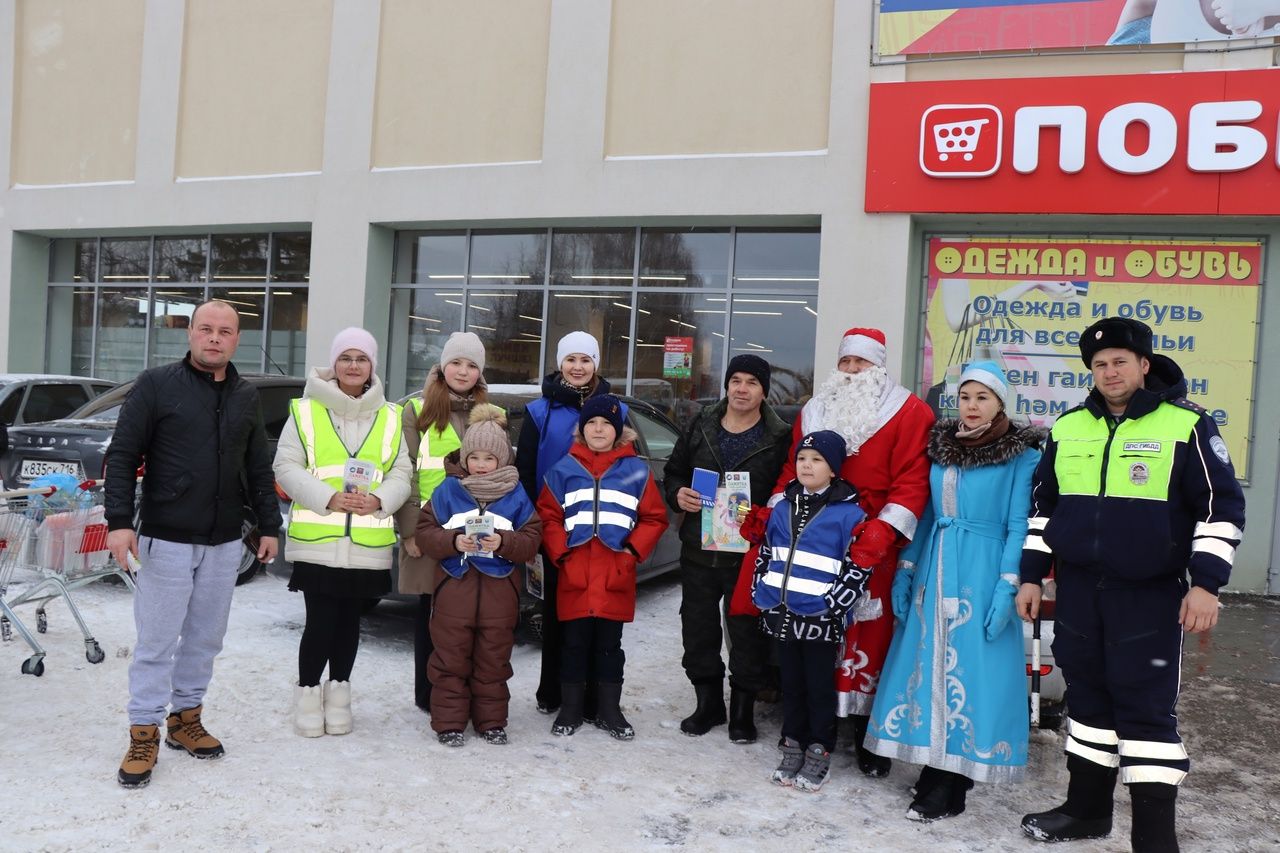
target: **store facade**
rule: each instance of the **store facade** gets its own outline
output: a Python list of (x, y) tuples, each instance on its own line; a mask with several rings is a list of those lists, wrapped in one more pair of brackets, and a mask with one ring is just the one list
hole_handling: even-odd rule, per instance
[[(1163, 328), (1175, 342), (1194, 335), (1198, 357), (1226, 324), (1231, 361), (1194, 369), (1205, 407), (1223, 410), (1247, 464), (1250, 524), (1233, 585), (1255, 591), (1269, 588), (1280, 451), (1280, 407), (1262, 392), (1280, 355), (1274, 300), (1275, 107), (1264, 93), (1215, 97), (1264, 103), (1255, 119), (1218, 118), (1226, 138), (1245, 126), (1268, 137), (1265, 156), (1247, 169), (1206, 175), (1188, 168), (1184, 145), (1160, 168), (1087, 190), (1049, 178), (1063, 171), (1059, 135), (1075, 133), (1071, 117), (1042, 120), (1034, 173), (1014, 168), (1016, 117), (1016, 94), (1061, 77), (1067, 94), (1094, 79), (1124, 77), (1122, 103), (1157, 103), (1173, 117), (1180, 141), (1212, 75), (1220, 88), (1242, 79), (1220, 69), (1273, 69), (1269, 39), (1248, 50), (1173, 49), (1132, 55), (1099, 48), (1058, 54), (1005, 45), (1003, 59), (946, 53), (916, 5), (839, 0), (520, 0), (277, 0), (269, 5), (246, 0), (0, 0), (0, 97), (0, 348), (0, 370), (84, 372), (119, 379), (181, 355), (184, 320), (197, 301), (215, 295), (239, 304), (245, 331), (236, 363), (245, 369), (297, 374), (326, 360), (332, 334), (351, 323), (373, 330), (382, 347), (381, 372), (392, 395), (416, 391), (449, 331), (472, 329), (488, 343), (490, 382), (528, 386), (550, 369), (557, 335), (583, 327), (602, 339), (603, 372), (621, 388), (667, 407), (677, 419), (720, 394), (723, 368), (736, 352), (758, 351), (775, 365), (774, 403), (796, 406), (830, 367), (841, 331), (858, 324), (886, 330), (891, 373), (945, 404), (950, 354), (969, 357), (1001, 331), (1070, 332), (1071, 326), (994, 323), (995, 297), (1032, 279), (1076, 293), (1057, 305), (1083, 328), (1098, 303), (1136, 307), (1145, 294), (1101, 295), (1121, 284), (1092, 274), (988, 275), (965, 269), (965, 251), (1027, 241), (1070, 243), (1087, 255), (1118, 239), (1135, 250), (1215, 252), (1230, 241), (1258, 262), (1232, 293), (1210, 276), (1211, 301), (1163, 289), (1158, 305), (1206, 311), (1197, 329)], [(938, 104), (997, 105), (1003, 122), (1000, 168), (984, 178), (933, 177), (920, 170), (922, 109)], [(1097, 123), (1111, 108), (1057, 99), (1086, 109), (1083, 177), (1109, 170), (1095, 147)], [(1152, 112), (1123, 125), (1135, 156), (1166, 119)], [(1196, 98), (1166, 103), (1152, 72), (1167, 72)], [(1028, 416), (1066, 399), (1028, 394)], [(920, 109), (906, 95), (919, 86), (941, 86)], [(954, 329), (943, 296), (965, 289)], [(959, 269), (947, 272), (955, 244), (966, 241)], [(1193, 175), (1161, 189), (1174, 167)], [(1081, 198), (1105, 199), (1107, 208), (1073, 206)], [(1222, 205), (1252, 198), (1255, 209)]]

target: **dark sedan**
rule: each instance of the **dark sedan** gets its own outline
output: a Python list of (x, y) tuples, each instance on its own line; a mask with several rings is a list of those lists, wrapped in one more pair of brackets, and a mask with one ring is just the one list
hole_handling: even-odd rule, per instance
[[(51, 473), (69, 474), (81, 480), (102, 478), (104, 470), (104, 454), (110, 442), (121, 407), (133, 383), (129, 381), (114, 388), (59, 420), (10, 428), (9, 433), (10, 450), (0, 458), (0, 480), (6, 488), (22, 488), (38, 476)], [(258, 388), (272, 456), (281, 430), (287, 419), (289, 401), (302, 395), (305, 380), (295, 377), (263, 374), (244, 373), (239, 374)], [(242, 557), (238, 582), (242, 583), (251, 578), (260, 565), (247, 549)], [(252, 526), (252, 522), (246, 522), (246, 533)]]

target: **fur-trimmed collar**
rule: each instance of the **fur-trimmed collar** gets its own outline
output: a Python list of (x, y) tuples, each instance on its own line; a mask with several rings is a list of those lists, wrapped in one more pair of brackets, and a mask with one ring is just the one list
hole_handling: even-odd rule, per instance
[(932, 429), (927, 450), (928, 457), (939, 465), (972, 468), (1002, 463), (1012, 460), (1026, 450), (1040, 447), (1049, 432), (1043, 427), (1014, 425), (1004, 436), (990, 444), (974, 448), (965, 447), (954, 440), (958, 422), (955, 418), (937, 422)]

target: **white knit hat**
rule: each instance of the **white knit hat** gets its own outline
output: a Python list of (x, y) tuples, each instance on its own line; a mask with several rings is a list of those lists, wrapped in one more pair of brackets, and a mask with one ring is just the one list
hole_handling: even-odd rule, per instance
[(462, 358), (469, 360), (475, 364), (480, 372), (484, 372), (486, 355), (484, 346), (479, 336), (472, 332), (453, 332), (446, 341), (442, 349), (439, 362), (442, 367), (455, 359)]
[(570, 354), (581, 353), (590, 357), (598, 371), (600, 364), (600, 357), (599, 344), (593, 336), (584, 331), (573, 331), (562, 337), (557, 345), (556, 367), (559, 367)]
[(855, 356), (860, 357), (880, 367), (884, 367), (886, 363), (887, 352), (885, 335), (882, 331), (872, 328), (859, 328), (855, 327), (846, 331), (841, 341), (838, 354), (838, 359), (848, 356)]
[(370, 360), (373, 372), (377, 372), (378, 352), (378, 345), (373, 336), (367, 331), (358, 327), (348, 327), (337, 333), (334, 338), (330, 348), (330, 366), (335, 368), (338, 357), (348, 349), (354, 349), (364, 353)]

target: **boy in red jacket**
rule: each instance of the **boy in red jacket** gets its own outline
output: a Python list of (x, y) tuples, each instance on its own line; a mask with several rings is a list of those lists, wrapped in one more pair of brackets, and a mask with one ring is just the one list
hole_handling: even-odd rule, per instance
[(668, 525), (665, 506), (647, 463), (634, 454), (635, 431), (623, 427), (626, 407), (612, 394), (588, 398), (581, 411), (576, 439), (568, 455), (548, 472), (536, 506), (543, 521), (543, 547), (560, 572), (556, 603), (562, 630), (561, 682), (562, 704), (551, 733), (566, 736), (574, 734), (583, 724), (583, 703), (588, 670), (593, 671), (598, 687), (597, 725), (619, 740), (631, 740), (635, 731), (619, 709), (625, 657), (621, 644), (623, 624), (634, 620), (637, 563), (648, 557)]

